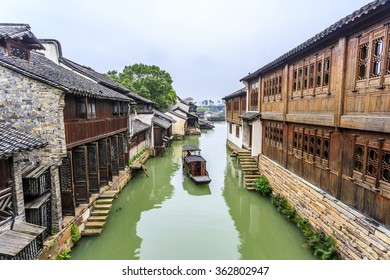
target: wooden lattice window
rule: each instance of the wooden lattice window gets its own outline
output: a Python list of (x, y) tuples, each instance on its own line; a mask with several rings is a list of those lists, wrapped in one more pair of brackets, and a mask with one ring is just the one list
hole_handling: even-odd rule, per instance
[(323, 80), (323, 84), (324, 86), (328, 86), (329, 85), (330, 75), (330, 57), (326, 57), (328, 58), (325, 58), (324, 63)]
[(88, 145), (87, 149), (88, 151), (88, 172), (91, 173), (97, 173), (98, 168), (97, 164), (97, 160), (96, 145)]
[(308, 87), (308, 68), (306, 65), (303, 70), (303, 89), (307, 89)]
[(8, 55), (14, 57), (28, 61), (29, 61), (30, 57), (30, 52), (24, 45), (17, 42), (9, 42), (7, 45)]
[(366, 171), (366, 175), (373, 176), (371, 177), (376, 177), (377, 172), (378, 168), (378, 158), (379, 152), (377, 148), (371, 147), (367, 147), (367, 158)]
[(282, 125), (277, 123), (267, 122), (265, 125), (265, 134), (264, 139), (265, 143), (269, 144), (272, 146), (282, 147), (283, 139), (283, 130)]
[(367, 67), (369, 56), (368, 54), (369, 50), (369, 45), (368, 43), (364, 43), (359, 46), (358, 68), (358, 75), (357, 79), (359, 80), (363, 80), (367, 78)]
[(298, 83), (297, 90), (301, 90), (302, 88), (302, 84), (303, 70), (304, 69), (300, 68), (298, 70)]
[(383, 56), (383, 37), (373, 40), (372, 47), (371, 67), (371, 77), (377, 77), (381, 75), (381, 68)]
[(106, 151), (106, 141), (102, 141), (100, 142), (99, 143), (99, 147), (98, 145), (99, 151), (99, 163), (102, 167), (103, 166), (107, 164)]
[(293, 134), (293, 147), (294, 149), (298, 149), (298, 134), (299, 133), (295, 132)]
[(229, 133), (232, 134), (232, 123), (229, 123)]
[(297, 91), (297, 78), (298, 80), (297, 75), (297, 70), (294, 70), (293, 73), (293, 92)]
[(375, 188), (379, 188), (381, 183), (390, 183), (390, 145), (385, 143), (382, 138), (375, 141), (360, 139), (356, 141), (354, 149), (354, 176), (360, 180), (364, 181), (369, 184), (374, 185)]
[(18, 47), (20, 46), (11, 45), (11, 54), (14, 58), (15, 57), (25, 60), (28, 60), (28, 52), (26, 48)]
[(84, 120), (87, 116), (87, 107), (86, 98), (79, 98), (78, 100), (77, 98), (76, 109), (78, 118), (84, 118)]
[(240, 136), (240, 126), (238, 125), (236, 125), (236, 137), (239, 138)]
[(315, 67), (313, 63), (311, 65), (310, 63), (309, 70), (309, 88), (313, 88), (314, 86), (314, 73)]
[(87, 118), (90, 119), (96, 118), (96, 101), (93, 99), (88, 99), (87, 104)]
[(240, 100), (239, 97), (235, 97), (237, 98), (234, 98), (234, 104), (233, 102), (234, 109), (232, 110), (236, 111), (239, 111), (239, 104)]
[(111, 158), (112, 160), (116, 160), (117, 158), (117, 144), (116, 137), (113, 137), (111, 140)]
[(306, 153), (308, 153), (309, 149), (309, 135), (305, 134), (304, 136), (303, 151)]
[(383, 150), (382, 158), (381, 175), (381, 180), (386, 181), (384, 182), (390, 183), (390, 150)]
[(354, 156), (355, 154), (354, 165), (354, 170), (355, 170), (361, 173), (363, 172), (364, 160), (365, 151), (365, 147), (362, 145), (355, 144), (355, 149)]
[(63, 157), (62, 164), (60, 167), (60, 180), (61, 192), (72, 192), (72, 184), (71, 165), (70, 154), (68, 151), (67, 155), (68, 156), (64, 158)]
[(258, 110), (257, 105), (258, 107), (258, 87), (259, 83), (257, 82), (253, 82), (251, 86), (251, 106), (250, 110), (254, 111)]
[(322, 74), (322, 61), (318, 61), (317, 64), (316, 86), (319, 87), (321, 86)]
[(328, 137), (324, 137), (323, 140), (323, 152), (322, 159), (324, 160), (328, 160), (329, 158), (330, 142), (330, 138)]
[(86, 169), (85, 158), (85, 154), (83, 149), (79, 150), (75, 150), (73, 151), (74, 153), (73, 160), (74, 158), (74, 172), (76, 180), (85, 180)]
[(241, 111), (245, 112), (246, 110), (246, 98), (245, 97), (241, 99)]
[(120, 111), (119, 106), (119, 102), (116, 101), (112, 103), (112, 111), (114, 116), (120, 115), (119, 114)]
[(38, 166), (33, 166), (25, 168), (22, 172), (23, 190), (25, 196), (36, 196), (41, 195), (46, 192), (51, 190), (51, 177), (50, 170), (49, 166), (43, 165), (36, 165)]

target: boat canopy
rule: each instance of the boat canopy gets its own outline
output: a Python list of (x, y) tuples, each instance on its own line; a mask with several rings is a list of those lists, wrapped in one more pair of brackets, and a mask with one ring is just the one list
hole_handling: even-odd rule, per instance
[(202, 156), (198, 155), (188, 155), (190, 156), (186, 156), (185, 159), (188, 163), (199, 162), (206, 162), (206, 161)]
[(182, 148), (182, 150), (183, 152), (188, 151), (201, 151), (201, 149), (196, 146), (190, 145), (184, 145)]

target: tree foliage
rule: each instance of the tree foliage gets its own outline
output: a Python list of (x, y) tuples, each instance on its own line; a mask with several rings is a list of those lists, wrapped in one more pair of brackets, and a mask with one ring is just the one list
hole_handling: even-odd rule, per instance
[(125, 66), (123, 72), (119, 73), (115, 70), (110, 71), (105, 75), (109, 78), (136, 93), (144, 97), (157, 103), (157, 109), (165, 109), (176, 102), (176, 93), (172, 86), (173, 80), (168, 72), (165, 71), (154, 65), (144, 65), (146, 64), (134, 64), (130, 66)]

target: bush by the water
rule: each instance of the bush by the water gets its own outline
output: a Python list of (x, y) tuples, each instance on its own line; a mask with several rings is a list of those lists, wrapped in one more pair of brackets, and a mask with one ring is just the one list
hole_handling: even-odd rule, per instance
[(257, 192), (262, 196), (271, 198), (271, 203), (275, 206), (277, 211), (283, 214), (299, 228), (306, 239), (308, 248), (312, 251), (314, 255), (319, 257), (324, 260), (339, 259), (339, 256), (337, 251), (335, 239), (331, 236), (326, 235), (322, 230), (314, 230), (312, 226), (308, 220), (301, 217), (297, 212), (291, 205), (286, 198), (279, 194), (272, 194), (272, 189), (268, 180), (264, 175), (263, 175), (254, 181), (254, 185)]
[(271, 195), (272, 191), (272, 189), (268, 180), (264, 175), (262, 175), (254, 181), (254, 186), (256, 191), (261, 195), (265, 197), (269, 197)]

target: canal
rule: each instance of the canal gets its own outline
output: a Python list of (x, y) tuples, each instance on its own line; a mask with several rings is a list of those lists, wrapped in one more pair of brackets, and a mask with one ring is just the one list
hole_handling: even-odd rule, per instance
[[(173, 260), (210, 260), (241, 259), (299, 260), (314, 259), (309, 250), (304, 247), (304, 240), (297, 228), (276, 211), (271, 203), (254, 192), (250, 192), (245, 189), (242, 172), (236, 158), (232, 158), (226, 146), (226, 123), (216, 123), (216, 127), (212, 130), (202, 132), (202, 136), (192, 136), (180, 141), (175, 141), (163, 157), (150, 158), (146, 164), (148, 176), (141, 172), (137, 173), (114, 201), (104, 229), (100, 236), (83, 237), (71, 251), (72, 260), (134, 260), (138, 259)], [(183, 144), (198, 145), (202, 150), (202, 155), (207, 161), (207, 168), (212, 180), (208, 185), (196, 185), (183, 173), (181, 165), (181, 148)]]

